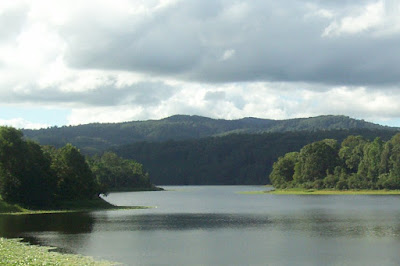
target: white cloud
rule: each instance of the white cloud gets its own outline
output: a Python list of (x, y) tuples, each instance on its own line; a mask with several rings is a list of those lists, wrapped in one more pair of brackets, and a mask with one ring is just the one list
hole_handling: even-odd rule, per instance
[(11, 126), (20, 129), (24, 128), (25, 129), (35, 129), (46, 128), (50, 126), (51, 125), (41, 123), (37, 123), (25, 120), (24, 118), (15, 118), (11, 119), (0, 119), (0, 125), (5, 126)]
[(336, 16), (331, 16), (333, 20), (324, 30), (322, 36), (327, 37), (331, 36), (331, 37), (343, 35), (357, 34), (359, 33), (368, 32), (372, 34), (376, 37), (383, 35), (391, 34), (400, 31), (400, 21), (399, 17), (400, 13), (400, 3), (396, 0), (382, 0), (372, 3), (368, 3), (363, 7), (352, 8), (349, 12), (345, 12)]

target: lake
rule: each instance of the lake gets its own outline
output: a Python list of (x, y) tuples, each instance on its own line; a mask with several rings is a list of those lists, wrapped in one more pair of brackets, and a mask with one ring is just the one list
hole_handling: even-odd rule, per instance
[(116, 205), (154, 206), (150, 209), (137, 210), (99, 211), (87, 213), (50, 214), (36, 215), (0, 216), (0, 235), (7, 237), (23, 237), (32, 243), (57, 247), (59, 251), (93, 256), (94, 258), (116, 261), (128, 265), (400, 265), (400, 196), (354, 195), (282, 195), (260, 194), (240, 194), (241, 191), (259, 191), (267, 188), (258, 186), (168, 186), (167, 191), (155, 192), (133, 192), (111, 193), (104, 199)]

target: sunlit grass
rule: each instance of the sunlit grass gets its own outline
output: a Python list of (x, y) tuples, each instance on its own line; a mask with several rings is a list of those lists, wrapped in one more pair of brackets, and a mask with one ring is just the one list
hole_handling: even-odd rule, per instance
[(311, 189), (293, 188), (291, 189), (262, 190), (258, 191), (247, 191), (237, 192), (240, 194), (267, 194), (288, 195), (400, 195), (400, 190), (338, 190), (320, 189), (322, 190), (315, 189)]
[(0, 238), (0, 265), (105, 265), (118, 265), (118, 263), (106, 261), (97, 261), (92, 258), (79, 255), (63, 254), (52, 251), (51, 250), (55, 248), (41, 246), (31, 245), (21, 242), (21, 239), (8, 239)]
[(277, 190), (265, 191), (264, 193), (274, 194), (278, 194), (305, 195), (400, 195), (400, 190), (332, 190), (324, 189), (320, 190), (314, 189), (283, 189), (281, 190)]

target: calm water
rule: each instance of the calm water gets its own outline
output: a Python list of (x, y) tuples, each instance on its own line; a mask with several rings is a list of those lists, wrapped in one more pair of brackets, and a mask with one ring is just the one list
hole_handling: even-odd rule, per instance
[(120, 262), (129, 265), (400, 265), (400, 196), (331, 196), (248, 194), (237, 194), (241, 191), (261, 190), (263, 187), (241, 186), (187, 186), (185, 187), (165, 187), (171, 191), (156, 192), (112, 193), (105, 199), (117, 205), (135, 205), (156, 206), (156, 208), (141, 210), (103, 211), (87, 213), (14, 216), (0, 216), (0, 235), (8, 237), (24, 237), (31, 242), (57, 247), (64, 252), (77, 253)]

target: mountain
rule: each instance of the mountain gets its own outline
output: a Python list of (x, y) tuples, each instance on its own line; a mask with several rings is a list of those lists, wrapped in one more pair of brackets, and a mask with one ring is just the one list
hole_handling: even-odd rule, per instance
[(28, 138), (36, 141), (43, 145), (53, 145), (57, 147), (70, 143), (80, 148), (83, 153), (91, 154), (105, 150), (116, 146), (145, 141), (150, 142), (161, 142), (169, 140), (183, 140), (196, 139), (213, 136), (221, 136), (236, 133), (252, 133), (303, 131), (307, 131), (312, 132), (322, 130), (355, 129), (388, 130), (397, 130), (397, 128), (386, 127), (361, 120), (353, 119), (346, 116), (336, 116), (330, 115), (307, 118), (303, 118), (283, 120), (276, 120), (253, 118), (252, 117), (235, 120), (214, 119), (198, 116), (176, 115), (170, 117), (158, 120), (137, 121), (118, 123), (96, 123), (74, 126), (53, 127), (45, 129), (33, 130), (23, 129), (24, 135)]

